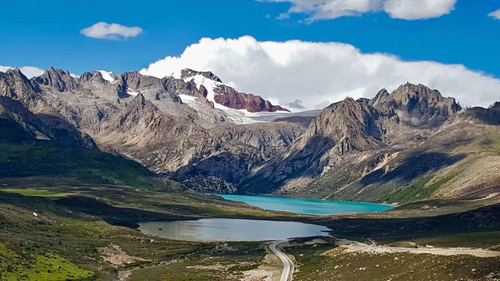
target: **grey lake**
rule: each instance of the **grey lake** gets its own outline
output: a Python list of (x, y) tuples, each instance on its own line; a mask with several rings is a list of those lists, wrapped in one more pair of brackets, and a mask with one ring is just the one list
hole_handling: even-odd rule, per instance
[(140, 223), (139, 230), (143, 233), (169, 239), (177, 240), (198, 241), (255, 241), (278, 240), (284, 240), (290, 238), (301, 237), (324, 236), (328, 235), (329, 228), (318, 225), (287, 221), (278, 221), (239, 219), (207, 218), (206, 219), (163, 222), (150, 222)]

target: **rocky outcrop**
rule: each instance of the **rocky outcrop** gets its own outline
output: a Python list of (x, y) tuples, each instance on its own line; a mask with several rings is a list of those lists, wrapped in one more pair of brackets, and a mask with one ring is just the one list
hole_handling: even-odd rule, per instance
[(39, 76), (33, 79), (39, 84), (54, 87), (57, 91), (62, 92), (70, 90), (74, 90), (78, 88), (78, 84), (77, 79), (71, 76), (69, 72), (51, 67), (45, 72)]
[(420, 84), (416, 85), (406, 83), (398, 88), (389, 95), (386, 90), (381, 90), (377, 95), (370, 103), (386, 115), (397, 115), (400, 121), (407, 125), (416, 127), (429, 128), (439, 126), (445, 122), (449, 117), (461, 110), (461, 107), (456, 102), (454, 98), (447, 98), (443, 97), (438, 90), (434, 90)]
[[(453, 98), (443, 98), (438, 90), (432, 90), (422, 85), (414, 85), (406, 83), (391, 93), (382, 88), (373, 99), (363, 99), (355, 100), (348, 98), (325, 108), (319, 116), (313, 119), (304, 134), (300, 136), (284, 155), (276, 157), (259, 169), (254, 176), (245, 181), (244, 190), (253, 190), (257, 188), (265, 192), (261, 187), (263, 182), (268, 182), (271, 190), (279, 188), (286, 190), (297, 188), (301, 189), (331, 173), (338, 174), (338, 185), (346, 184), (377, 166), (383, 157), (385, 151), (397, 148), (398, 150), (424, 140), (460, 111), (460, 107)], [(357, 163), (362, 160), (366, 162), (360, 167), (353, 168), (353, 172), (338, 172), (339, 170), (346, 171), (347, 167), (352, 167), (352, 162)]]
[(331, 105), (325, 109), (320, 115), (312, 121), (309, 127), (294, 148), (298, 151), (302, 149), (319, 136), (325, 138), (332, 140), (335, 145), (337, 154), (341, 155), (356, 150), (360, 151), (374, 149), (380, 147), (382, 138), (383, 130), (377, 123), (382, 114), (376, 109), (362, 102), (358, 102), (350, 98), (346, 98), (345, 100)]
[(195, 179), (199, 180), (211, 176), (218, 177), (237, 186), (245, 179), (252, 175), (252, 170), (258, 167), (276, 155), (284, 153), (286, 150), (304, 131), (303, 127), (294, 124), (284, 123), (263, 123), (261, 124), (256, 124), (232, 126), (223, 126), (211, 129), (210, 134), (211, 138), (199, 141), (206, 143), (202, 152), (197, 154), (189, 163), (172, 174), (173, 178), (178, 180)]
[(500, 102), (496, 102), (488, 108), (476, 107), (468, 108), (464, 110), (459, 114), (454, 122), (458, 123), (461, 122), (467, 122), (480, 124), (495, 125), (500, 125)]
[[(18, 71), (12, 71), (0, 74), (0, 86), (3, 103), (9, 112), (14, 112), (14, 102), (25, 109), (27, 124), (40, 134), (52, 139), (69, 144), (71, 138), (82, 140), (88, 138), (91, 143), (95, 142), (103, 150), (121, 154), (138, 161), (151, 170), (181, 180), (214, 185), (214, 190), (231, 189), (242, 179), (250, 175), (250, 170), (277, 154), (282, 153), (305, 130), (301, 126), (289, 123), (270, 123), (255, 125), (237, 125), (225, 119), (224, 112), (215, 109), (212, 103), (207, 100), (207, 89), (190, 80), (186, 81), (172, 77), (167, 77), (160, 79), (131, 72), (112, 76), (114, 81), (104, 79), (100, 72), (85, 73), (77, 79), (67, 72), (51, 68), (39, 77), (29, 80)], [(199, 101), (195, 108), (182, 102), (179, 97), (183, 95), (194, 96)], [(207, 176), (213, 180), (206, 181)]]
[(386, 100), (390, 97), (390, 93), (385, 89), (381, 89), (375, 96), (375, 97), (371, 99), (367, 99), (367, 103), (372, 106), (376, 106), (380, 104)]
[(269, 101), (265, 100), (259, 96), (254, 95), (250, 94), (241, 93), (232, 88), (228, 86), (223, 85), (219, 85), (214, 89), (215, 95), (214, 99), (217, 103), (233, 109), (244, 109), (250, 112), (269, 112), (284, 111), (288, 112), (289, 110), (276, 105), (272, 105)]
[(190, 69), (182, 69), (181, 72), (181, 78), (184, 79), (190, 78), (195, 76), (198, 75), (202, 76), (206, 78), (217, 82), (222, 83), (222, 80), (217, 76), (213, 73), (209, 71), (197, 71)]
[(12, 69), (4, 73), (0, 71), (0, 95), (3, 96), (18, 100), (22, 100), (26, 104), (31, 106), (35, 106), (40, 99), (39, 94), (40, 90), (37, 86), (32, 84), (30, 80), (18, 69)]
[(326, 168), (340, 161), (343, 156), (347, 154), (378, 149), (384, 146), (382, 139), (384, 131), (379, 123), (382, 116), (380, 112), (366, 103), (355, 101), (351, 97), (331, 105), (323, 110), (321, 114), (312, 121), (304, 133), (293, 143), (285, 154), (274, 158), (257, 172), (255, 176), (247, 180), (244, 184), (245, 190), (253, 190), (257, 188), (263, 191), (262, 182), (270, 182), (267, 186), (272, 189), (285, 186), (287, 182), (299, 178), (315, 178), (320, 176)]
[(42, 136), (62, 145), (83, 147), (89, 149), (95, 149), (95, 144), (91, 137), (80, 131), (70, 122), (57, 112), (45, 98), (39, 85), (35, 85), (18, 70), (10, 70), (6, 73), (0, 73), (0, 105), (4, 111), (14, 115), (23, 124), (25, 128), (30, 128), (37, 135)]
[[(288, 112), (289, 110), (277, 105), (275, 105), (259, 96), (240, 92), (233, 88), (223, 83), (220, 78), (215, 75), (211, 72), (202, 72), (189, 69), (183, 69), (181, 72), (181, 77), (183, 81), (186, 81), (192, 84), (199, 75), (203, 78), (198, 80), (200, 91), (204, 92), (203, 97), (206, 98), (208, 94), (207, 89), (208, 87), (213, 93), (213, 99), (211, 101), (232, 109), (242, 110), (243, 109), (253, 113), (258, 112), (270, 112), (283, 111)], [(186, 93), (189, 95), (200, 97), (199, 94)]]
[(183, 181), (184, 185), (189, 189), (204, 193), (232, 194), (238, 191), (237, 187), (233, 184), (226, 181), (218, 177), (212, 176), (208, 176), (201, 178), (195, 178)]

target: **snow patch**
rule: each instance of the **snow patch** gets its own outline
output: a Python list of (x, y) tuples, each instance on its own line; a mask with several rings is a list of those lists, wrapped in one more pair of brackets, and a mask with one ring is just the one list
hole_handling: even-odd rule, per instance
[(221, 83), (207, 78), (202, 75), (196, 75), (194, 76), (185, 78), (184, 81), (187, 82), (193, 80), (196, 85), (198, 89), (199, 90), (203, 85), (207, 90), (207, 96), (206, 98), (210, 101), (214, 102), (215, 105), (220, 105), (215, 102), (215, 94), (214, 89), (218, 86), (223, 84)]
[[(274, 118), (289, 116), (291, 112), (250, 112), (245, 109), (236, 109), (230, 108), (220, 104), (215, 101), (215, 88), (222, 85), (226, 85), (226, 84), (209, 79), (202, 75), (196, 75), (191, 77), (187, 77), (183, 80), (186, 82), (193, 81), (199, 90), (203, 86), (207, 89), (207, 94), (206, 99), (214, 103), (214, 108), (220, 111), (228, 118), (235, 123), (240, 124), (248, 124), (261, 122), (271, 120)], [(190, 99), (194, 98), (189, 96), (183, 95), (179, 95), (182, 101), (189, 105), (193, 106), (196, 103), (187, 101), (183, 99)]]
[(127, 94), (131, 96), (137, 96), (139, 93), (140, 92), (134, 91), (127, 91)]
[(115, 83), (116, 81), (112, 74), (112, 72), (110, 72), (102, 70), (98, 70), (98, 72), (100, 72), (104, 80), (105, 80), (111, 83)]
[(216, 94), (214, 90), (217, 87), (225, 84), (207, 78), (202, 75), (195, 75), (195, 76), (184, 78), (185, 82), (194, 81), (194, 82), (199, 90), (203, 86), (207, 89), (207, 94), (206, 99), (214, 103), (214, 108), (220, 112), (233, 122), (237, 124), (249, 124), (259, 122), (248, 117), (247, 116), (248, 111), (244, 110), (238, 110), (227, 107), (220, 104), (215, 101), (215, 96)]
[(197, 97), (189, 96), (190, 95), (179, 94), (178, 96), (180, 97), (183, 103), (190, 104), (195, 103), (197, 99)]

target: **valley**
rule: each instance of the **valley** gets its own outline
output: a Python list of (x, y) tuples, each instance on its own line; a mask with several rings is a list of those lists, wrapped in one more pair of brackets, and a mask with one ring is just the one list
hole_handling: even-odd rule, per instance
[[(290, 239), (278, 247), (293, 264), (292, 280), (497, 280), (500, 275), (499, 239), (500, 223), (500, 103), (485, 108), (461, 108), (457, 101), (423, 85), (404, 84), (391, 93), (382, 90), (372, 99), (345, 99), (311, 115), (291, 112), (258, 96), (237, 91), (212, 73), (185, 69), (180, 77), (169, 76), (158, 78), (133, 72), (116, 75), (111, 73), (93, 72), (74, 77), (67, 71), (51, 68), (39, 76), (29, 79), (18, 69), (0, 73), (0, 280), (280, 280), (284, 256), (277, 253), (275, 240)], [(329, 230), (329, 236), (299, 232), (299, 236), (253, 239), (203, 239), (193, 230), (193, 239), (171, 240), (153, 232), (164, 232), (169, 224), (180, 230), (182, 222), (189, 222), (183, 236), (193, 229), (193, 223), (215, 220), (258, 220), (244, 234), (257, 229), (260, 223), (269, 223), (269, 233), (278, 232), (282, 226), (311, 224)], [(139, 231), (144, 224), (152, 224), (148, 235)], [(217, 223), (215, 228), (228, 237), (232, 235)]]

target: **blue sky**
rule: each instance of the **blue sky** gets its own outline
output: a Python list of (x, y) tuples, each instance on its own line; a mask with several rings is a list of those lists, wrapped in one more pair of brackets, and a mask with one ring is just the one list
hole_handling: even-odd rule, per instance
[[(450, 64), (462, 64), (471, 69), (500, 77), (500, 21), (486, 15), (500, 7), (500, 0), (459, 0), (451, 13), (438, 18), (412, 21), (393, 19), (384, 13), (368, 13), (358, 16), (318, 21), (309, 24), (301, 23), (307, 14), (292, 14), (289, 19), (281, 20), (275, 19), (290, 7), (291, 3), (267, 3), (250, 0), (227, 0), (205, 1), (193, 0), (171, 1), (101, 1), (70, 1), (64, 0), (52, 1), (26, 0), (22, 1), (7, 1), (1, 4), (3, 12), (0, 21), (0, 65), (18, 66), (29, 65), (41, 67), (56, 66), (77, 73), (98, 69), (120, 72), (140, 69), (155, 61), (168, 55), (179, 55), (189, 45), (203, 37), (218, 38), (237, 38), (243, 35), (250, 35), (260, 41), (281, 41), (296, 39), (305, 41), (336, 42), (349, 43), (367, 53), (378, 52), (393, 54), (405, 60), (429, 60)], [(88, 38), (80, 34), (80, 30), (101, 21), (139, 27), (145, 31), (137, 37), (120, 40), (103, 40)]]

